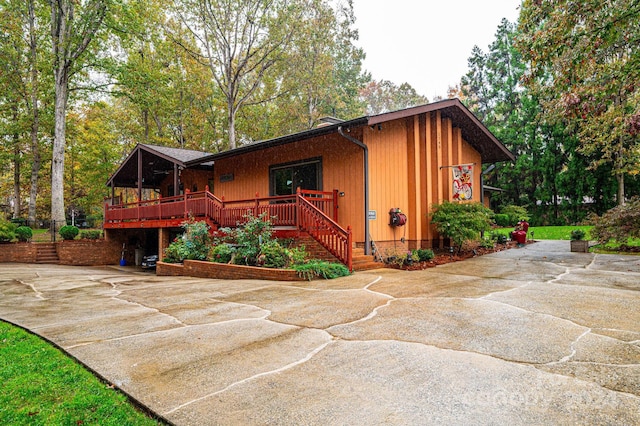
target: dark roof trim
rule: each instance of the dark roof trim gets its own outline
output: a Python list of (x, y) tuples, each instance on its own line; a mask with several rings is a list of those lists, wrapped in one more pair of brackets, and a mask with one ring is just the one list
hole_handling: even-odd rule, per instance
[[(107, 182), (107, 186), (111, 185), (113, 181), (126, 166), (131, 161), (144, 151), (167, 161), (180, 167), (186, 168), (186, 162), (181, 160), (164, 152), (164, 150), (178, 152), (185, 152), (196, 153), (199, 151), (188, 150), (166, 147), (144, 144), (138, 143), (124, 161), (120, 165), (118, 169), (111, 175)], [(202, 152), (203, 157), (208, 155), (210, 153)]]
[(349, 128), (360, 127), (366, 125), (368, 121), (368, 117), (362, 117), (356, 119), (342, 122), (335, 124), (322, 126), (301, 132), (264, 141), (254, 143), (207, 156), (194, 160), (186, 162), (184, 166), (189, 167), (203, 163), (214, 161), (265, 149), (279, 146), (298, 141), (300, 141), (337, 132), (338, 127)]

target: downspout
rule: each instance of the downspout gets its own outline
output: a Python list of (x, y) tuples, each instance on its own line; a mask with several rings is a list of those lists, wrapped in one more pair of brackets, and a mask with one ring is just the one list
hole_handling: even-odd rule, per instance
[(364, 155), (364, 198), (365, 232), (365, 255), (371, 255), (369, 224), (369, 174), (368, 153), (368, 149), (367, 145), (351, 136), (344, 133), (341, 125), (338, 128), (338, 133), (343, 137), (363, 149)]

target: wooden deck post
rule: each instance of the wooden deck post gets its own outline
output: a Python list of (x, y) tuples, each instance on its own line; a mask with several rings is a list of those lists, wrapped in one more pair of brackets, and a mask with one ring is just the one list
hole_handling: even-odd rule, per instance
[(333, 189), (333, 219), (337, 224), (338, 222), (338, 201), (339, 193), (337, 189)]
[(188, 196), (190, 191), (189, 189), (185, 189), (183, 197), (184, 197), (184, 217), (187, 218), (188, 218), (188, 206), (187, 202), (188, 200)]

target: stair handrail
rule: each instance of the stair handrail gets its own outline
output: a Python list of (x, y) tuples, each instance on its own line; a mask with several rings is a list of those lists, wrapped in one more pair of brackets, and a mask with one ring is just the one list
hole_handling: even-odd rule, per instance
[(343, 263), (352, 271), (353, 267), (352, 232), (350, 226), (346, 230), (343, 228), (299, 193), (297, 197), (298, 214), (297, 216), (299, 229), (305, 231), (315, 240)]

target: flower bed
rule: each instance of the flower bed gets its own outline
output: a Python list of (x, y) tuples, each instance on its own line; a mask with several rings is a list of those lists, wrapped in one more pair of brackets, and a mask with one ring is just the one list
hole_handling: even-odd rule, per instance
[[(514, 241), (509, 241), (504, 244), (497, 244), (492, 248), (484, 248), (479, 246), (473, 247), (467, 247), (459, 254), (454, 254), (453, 256), (443, 249), (437, 252), (434, 258), (431, 260), (423, 262), (414, 262), (408, 265), (387, 264), (386, 266), (394, 269), (411, 270), (422, 270), (449, 263), (456, 262), (479, 256), (493, 253), (517, 247), (517, 243)], [(532, 243), (535, 241), (528, 240), (526, 244)]]

